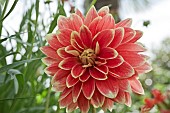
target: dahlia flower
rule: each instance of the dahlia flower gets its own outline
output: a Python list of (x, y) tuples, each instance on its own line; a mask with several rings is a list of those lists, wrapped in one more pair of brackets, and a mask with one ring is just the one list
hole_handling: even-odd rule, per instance
[(61, 92), (59, 103), (61, 108), (66, 108), (67, 112), (70, 112), (78, 108), (80, 109), (82, 113), (87, 113), (91, 105), (95, 108), (101, 107), (104, 110), (112, 110), (113, 104), (115, 102), (125, 104), (130, 107), (131, 103), (131, 99), (130, 92), (132, 91), (138, 94), (144, 94), (143, 88), (138, 78), (138, 74), (142, 74), (147, 72), (151, 70), (150, 65), (146, 62), (147, 56), (140, 54), (146, 50), (141, 44), (137, 43), (137, 40), (142, 36), (142, 32), (138, 30), (134, 30), (130, 28), (132, 21), (131, 19), (127, 19), (120, 22), (116, 24), (113, 17), (109, 12), (109, 8), (107, 6), (103, 7), (97, 12), (93, 5), (89, 10), (85, 17), (82, 14), (79, 10), (72, 14), (68, 17), (60, 16), (58, 19), (58, 29), (57, 33), (49, 34), (45, 37), (49, 45), (49, 46), (40, 47), (41, 51), (47, 56), (41, 60), (48, 66), (45, 70), (47, 74), (52, 76), (52, 85), (56, 92)]

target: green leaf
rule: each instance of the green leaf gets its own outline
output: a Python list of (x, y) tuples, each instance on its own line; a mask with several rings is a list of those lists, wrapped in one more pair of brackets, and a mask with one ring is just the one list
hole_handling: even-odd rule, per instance
[(17, 94), (19, 89), (19, 86), (18, 81), (15, 75), (14, 78), (14, 88), (15, 94)]
[(7, 71), (10, 69), (14, 68), (21, 65), (25, 63), (31, 62), (36, 60), (40, 60), (42, 58), (33, 58), (35, 59), (24, 60), (16, 62), (13, 63), (2, 67), (1, 69), (0, 67), (0, 73)]

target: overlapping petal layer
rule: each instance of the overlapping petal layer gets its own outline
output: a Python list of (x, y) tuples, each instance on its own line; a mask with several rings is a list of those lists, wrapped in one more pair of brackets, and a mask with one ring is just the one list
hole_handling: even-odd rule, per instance
[(61, 107), (66, 107), (68, 113), (79, 107), (82, 113), (87, 113), (91, 105), (96, 108), (100, 107), (104, 110), (112, 110), (114, 102), (122, 103), (130, 107), (131, 101), (130, 91), (140, 94), (145, 93), (140, 82), (138, 79), (138, 74), (149, 72), (151, 70), (151, 66), (146, 62), (146, 56), (140, 53), (145, 51), (145, 48), (136, 42), (142, 36), (142, 32), (138, 30), (134, 30), (130, 28), (132, 21), (131, 19), (127, 19), (115, 24), (114, 18), (109, 13), (109, 8), (106, 6), (102, 8), (97, 12), (94, 6), (92, 6), (85, 17), (82, 14), (79, 10), (78, 10), (69, 17), (60, 16), (58, 20), (58, 28), (57, 34), (50, 34), (45, 37), (50, 46), (45, 46), (41, 48), (42, 52), (48, 57), (42, 59), (43, 62), (48, 66), (45, 70), (45, 72), (53, 77), (52, 82), (53, 88), (57, 91), (62, 92), (59, 101)]

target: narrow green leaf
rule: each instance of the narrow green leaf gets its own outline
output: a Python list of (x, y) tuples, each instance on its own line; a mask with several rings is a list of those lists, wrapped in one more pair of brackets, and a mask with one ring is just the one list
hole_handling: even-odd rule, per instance
[(35, 59), (24, 60), (16, 62), (13, 63), (2, 67), (1, 69), (0, 67), (0, 73), (4, 72), (8, 70), (16, 67), (21, 65), (25, 63), (31, 62), (36, 60), (40, 60), (42, 58), (33, 58)]
[(8, 15), (12, 12), (16, 5), (18, 1), (19, 0), (15, 0), (11, 8), (8, 12), (2, 19), (1, 21), (2, 21), (8, 16), (10, 16)]
[(18, 81), (15, 75), (14, 78), (14, 86), (15, 94), (17, 94), (19, 89), (19, 86)]

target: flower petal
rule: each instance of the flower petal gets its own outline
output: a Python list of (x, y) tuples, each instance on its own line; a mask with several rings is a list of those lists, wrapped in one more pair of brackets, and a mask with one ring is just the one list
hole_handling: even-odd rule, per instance
[(56, 34), (47, 34), (45, 37), (47, 41), (50, 46), (51, 47), (56, 50), (61, 47), (62, 47), (62, 45), (58, 40)]
[(80, 29), (80, 37), (83, 44), (86, 48), (90, 48), (92, 43), (92, 35), (89, 29), (88, 30), (88, 26), (87, 28), (84, 24)]
[(108, 98), (105, 98), (105, 101), (102, 107), (103, 110), (106, 111), (107, 111), (107, 108), (111, 113), (112, 111), (114, 102), (112, 102), (114, 101)]
[(103, 65), (107, 63), (106, 60), (107, 59), (102, 59), (98, 57), (95, 59), (95, 64), (99, 66)]
[(78, 51), (76, 50), (75, 49), (72, 45), (68, 45), (70, 46), (65, 47), (65, 50), (66, 52), (75, 56), (79, 56), (80, 55)]
[[(70, 39), (72, 30), (68, 29), (61, 29), (57, 31), (57, 38), (60, 43), (65, 46), (71, 45), (70, 44)], [(56, 44), (58, 43), (52, 42)]]
[(135, 30), (136, 33), (134, 37), (128, 42), (133, 43), (135, 42), (143, 36), (143, 32), (138, 30)]
[(81, 14), (80, 10), (76, 9), (75, 12), (77, 15), (81, 17), (84, 22), (84, 17), (82, 13)]
[(106, 65), (107, 66), (110, 68), (114, 68), (120, 66), (124, 61), (124, 60), (119, 54), (116, 58), (112, 59), (108, 59)]
[(130, 51), (139, 52), (143, 52), (147, 50), (143, 47), (142, 46), (142, 45), (131, 43), (126, 43), (124, 44), (123, 44), (116, 48), (117, 51)]
[(146, 61), (144, 64), (134, 69), (139, 73), (137, 74), (142, 74), (150, 72), (152, 69), (152, 68)]
[(128, 52), (119, 52), (119, 54), (123, 57), (125, 61), (129, 63), (132, 67), (138, 67), (142, 65), (146, 62), (145, 58), (141, 56), (141, 55), (136, 52), (130, 52), (126, 51)]
[(61, 58), (74, 57), (73, 55), (68, 53), (65, 51), (65, 47), (61, 47), (63, 48), (59, 48), (57, 51), (58, 54)]
[(103, 48), (100, 52), (98, 56), (99, 58), (108, 59), (112, 59), (116, 58), (118, 54), (116, 50), (115, 49), (108, 47), (104, 47), (106, 48)]
[(79, 97), (77, 103), (78, 101), (78, 106), (80, 109), (81, 113), (88, 113), (90, 106), (89, 100), (85, 98), (85, 97), (82, 92)]
[(96, 85), (100, 93), (106, 97), (111, 98), (115, 98), (117, 96), (119, 89), (118, 85), (116, 81), (117, 80), (112, 77), (111, 77), (105, 80), (100, 80), (96, 81)]
[(78, 103), (73, 103), (73, 102), (66, 108), (66, 112), (69, 113), (70, 113), (76, 109), (78, 105), (76, 104)]
[(47, 56), (54, 59), (61, 59), (58, 55), (56, 50), (55, 50), (52, 48), (48, 46), (44, 46), (39, 49)]
[(98, 16), (100, 17), (96, 17), (89, 25), (89, 30), (91, 31), (92, 35), (93, 38), (96, 34), (96, 26), (99, 24), (101, 23), (99, 23), (102, 18), (103, 17)]
[(78, 32), (83, 23), (82, 19), (81, 18), (81, 17), (74, 13), (73, 12), (70, 16), (70, 20), (72, 25), (74, 29), (72, 29)]
[(70, 73), (67, 77), (66, 82), (66, 86), (69, 88), (75, 85), (79, 80), (77, 77), (77, 79), (72, 77), (72, 75)]
[(116, 77), (117, 76), (119, 78), (129, 78), (130, 77), (135, 73), (133, 68), (131, 67), (132, 66), (127, 63), (127, 62), (123, 62), (120, 66), (114, 68), (110, 68), (109, 71), (112, 76)]
[(136, 77), (130, 77), (132, 78), (128, 79), (131, 86), (132, 91), (138, 94), (142, 94), (143, 95), (144, 94), (144, 90), (141, 83), (140, 82)]
[(76, 57), (69, 57), (64, 59), (59, 63), (58, 67), (65, 70), (71, 70), (75, 65), (79, 63), (78, 60), (78, 58)]
[(71, 75), (75, 78), (77, 78), (81, 76), (86, 70), (86, 68), (82, 67), (82, 64), (76, 64), (72, 69), (71, 71)]
[(71, 33), (71, 38), (70, 42), (71, 40), (71, 45), (77, 50), (81, 52), (83, 52), (81, 51), (85, 48), (84, 47), (81, 40), (79, 35), (78, 32), (74, 31)]
[(104, 30), (100, 32), (94, 37), (92, 45), (93, 45), (93, 48), (95, 48), (97, 42), (98, 42), (101, 49), (108, 46), (112, 41), (114, 37), (115, 31), (111, 29), (106, 29), (108, 30)]
[(136, 34), (136, 33), (133, 29), (126, 27), (128, 28), (124, 27), (124, 37), (121, 43), (122, 44), (126, 43), (132, 39), (133, 39)]
[(92, 6), (87, 13), (84, 21), (84, 25), (89, 26), (90, 23), (97, 17), (98, 17), (98, 14), (94, 6)]
[(115, 33), (113, 41), (109, 44), (109, 47), (114, 48), (118, 47), (121, 43), (123, 39), (124, 35), (124, 29), (121, 27), (115, 29)]
[(72, 103), (72, 94), (70, 92), (66, 97), (59, 101), (60, 108), (64, 108), (68, 106)]
[(52, 76), (59, 70), (58, 63), (54, 63), (54, 64), (49, 65), (51, 66), (46, 67), (44, 71), (45, 71), (45, 73)]
[(90, 77), (89, 69), (87, 68), (85, 72), (79, 77), (80, 81), (83, 82), (87, 81)]
[(93, 67), (104, 74), (108, 74), (109, 69), (108, 68), (107, 66), (103, 65), (99, 66), (95, 66)]
[(72, 90), (70, 89), (72, 88), (65, 88), (63, 92), (62, 92), (58, 101), (60, 101), (64, 99), (65, 97), (69, 95)]
[(106, 14), (100, 21), (99, 23), (101, 23), (96, 26), (96, 31), (99, 32), (100, 32), (106, 29), (114, 29), (115, 27), (115, 21), (112, 15), (110, 14)]
[(130, 94), (127, 92), (125, 92), (126, 101), (125, 103), (128, 107), (132, 107), (131, 106), (132, 103)]
[(116, 28), (119, 27), (130, 27), (132, 23), (132, 19), (130, 18), (128, 18), (124, 20), (119, 22), (119, 23), (116, 24)]
[(73, 30), (73, 25), (72, 27), (70, 19), (64, 16), (60, 15), (58, 18), (57, 23), (59, 29), (68, 29)]
[(102, 17), (103, 17), (107, 14), (109, 14), (109, 7), (107, 6), (102, 7), (100, 10), (99, 8), (98, 15)]
[(55, 63), (60, 62), (57, 60), (49, 57), (45, 57), (41, 59), (44, 64), (48, 66)]
[[(82, 84), (83, 83), (79, 82), (73, 87), (72, 91), (73, 101), (74, 103), (77, 102), (77, 98), (78, 99), (82, 89)], [(83, 94), (83, 96), (84, 96), (84, 95)]]
[(124, 91), (120, 90), (119, 91), (116, 97), (117, 98), (112, 99), (115, 101), (119, 103), (124, 104), (126, 100), (125, 93)]
[(131, 88), (129, 81), (126, 79), (119, 79), (118, 82), (119, 87), (122, 91), (127, 92), (129, 92)]
[(95, 108), (102, 107), (104, 103), (105, 99), (105, 97), (96, 89), (92, 98), (91, 99), (91, 103)]
[(89, 73), (90, 71), (90, 74), (94, 79), (99, 80), (106, 80), (107, 79), (107, 75), (102, 73), (103, 72), (101, 72), (94, 68), (90, 68)]
[(88, 79), (86, 82), (83, 83), (82, 87), (82, 91), (84, 95), (87, 99), (91, 99), (92, 95), (93, 96), (95, 89), (95, 82), (93, 78)]

